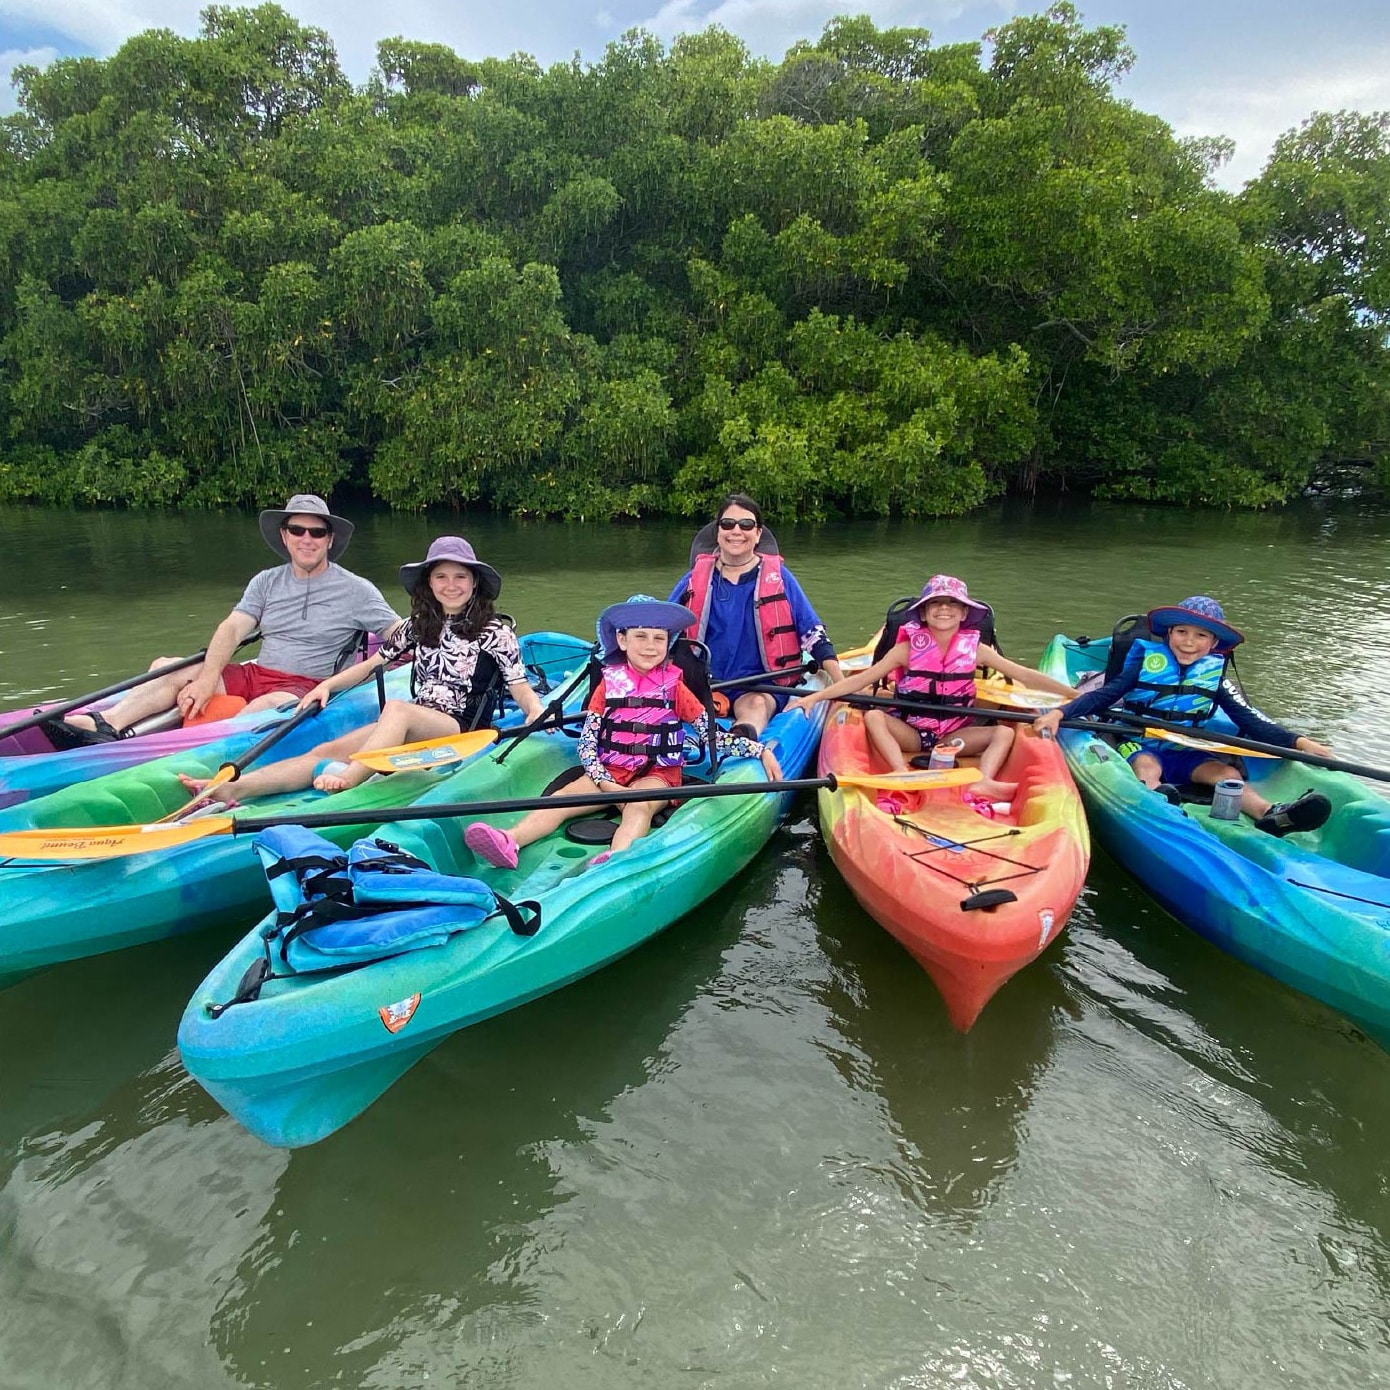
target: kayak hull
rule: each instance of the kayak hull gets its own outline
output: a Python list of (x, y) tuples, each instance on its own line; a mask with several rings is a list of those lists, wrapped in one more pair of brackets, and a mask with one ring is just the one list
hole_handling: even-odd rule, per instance
[[(0, 862), (0, 989), (52, 965), (166, 938), (229, 920), (244, 920), (265, 902), (265, 881), (249, 838), (221, 834), (170, 848), (119, 858), (36, 863)], [(188, 801), (176, 774), (204, 777), (214, 774), (228, 749), (226, 739), (201, 749), (134, 767), (0, 812), (0, 828), (7, 830), (149, 823)], [(343, 844), (375, 827), (390, 809), (411, 803), (438, 788), (452, 769), (415, 771), (374, 778), (331, 799), (313, 790), (266, 798), (256, 803), (255, 813), (278, 814), (295, 810), (362, 809), (362, 823), (328, 832)], [(371, 721), (377, 710), (376, 694), (364, 690), (365, 701), (336, 700), (288, 735), (266, 760), (297, 755), (320, 742)], [(584, 664), (591, 648), (578, 638), (543, 634), (522, 637), (523, 655), (555, 681)], [(408, 699), (408, 672), (392, 672), (387, 692)], [(500, 722), (517, 723), (521, 714), (512, 707)]]
[[(1351, 776), (1280, 759), (1248, 759), (1247, 777), (1272, 802), (1289, 799), (1312, 787), (1330, 797), (1334, 814), (1321, 830), (1278, 838), (1259, 832), (1247, 816), (1233, 822), (1211, 820), (1209, 806), (1190, 803), (1175, 807), (1144, 788), (1117, 752), (1103, 738), (1081, 731), (1063, 731), (1061, 741), (1099, 840), (1168, 912), (1214, 944), (1288, 985), (1341, 1011), (1383, 1046), (1390, 1047), (1390, 803)], [(1075, 680), (1104, 667), (1109, 641), (1080, 644), (1059, 635), (1045, 651), (1041, 668), (1061, 679)]]
[[(434, 946), (337, 976), (273, 981), (257, 1000), (212, 1016), (207, 1005), (231, 998), (246, 969), (262, 955), (261, 926), (249, 933), (206, 979), (183, 1014), (177, 1041), (188, 1072), (246, 1128), (271, 1145), (293, 1147), (319, 1141), (359, 1114), (424, 1054), (454, 1033), (576, 981), (633, 950), (719, 890), (754, 858), (787, 811), (789, 794), (753, 794), (688, 802), (640, 842), (598, 866), (590, 862), (601, 846), (576, 844), (561, 833), (524, 848), (518, 870), (495, 870), (479, 863), (462, 847), (460, 823), (425, 820), (385, 825), (379, 834), (443, 872), (483, 878), (512, 900), (539, 903), (542, 924), (534, 937), (517, 936), (498, 920)], [(528, 739), (504, 766), (492, 755), (475, 761), (450, 779), (448, 800), (533, 795), (576, 761), (572, 741)], [(813, 760), (820, 722), (781, 715), (770, 731), (787, 776), (795, 776)], [(757, 762), (741, 760), (721, 765), (719, 781), (756, 783), (765, 779)], [(485, 818), (497, 826), (515, 823), (516, 815)]]
[[(909, 951), (935, 982), (955, 1028), (967, 1032), (993, 995), (1018, 971), (1035, 959), (1063, 930), (1082, 888), (1089, 861), (1089, 837), (1080, 801), (1057, 744), (1031, 737), (1018, 737), (1000, 778), (1021, 783), (1013, 811), (988, 820), (965, 804), (959, 786), (913, 795), (897, 814), (879, 808), (877, 792), (848, 786), (818, 793), (821, 829), (834, 863), (862, 906)], [(853, 775), (883, 770), (872, 757), (859, 710), (837, 705), (826, 724), (819, 760), (821, 774)], [(993, 894), (1007, 899), (990, 906)]]

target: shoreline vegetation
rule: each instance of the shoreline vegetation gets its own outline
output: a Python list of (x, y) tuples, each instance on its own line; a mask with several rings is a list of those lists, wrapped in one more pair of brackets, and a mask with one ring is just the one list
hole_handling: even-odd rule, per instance
[(841, 17), (772, 64), (718, 27), (663, 43), (634, 30), (592, 64), (463, 58), (440, 44), (384, 39), (372, 77), (357, 89), (341, 73), (330, 36), (271, 6), (205, 9), (197, 38), (148, 30), (110, 57), (15, 69), (19, 109), (0, 126), (0, 502), (186, 507), (273, 504), (292, 492), (357, 488), (398, 509), (462, 506), (574, 518), (704, 514), (731, 487), (758, 495), (771, 519), (957, 515), (1001, 494), (1065, 488), (1106, 498), (1230, 507), (1278, 504), (1347, 464), (1384, 486), (1390, 472), (1390, 114), (1318, 113), (1279, 140), (1262, 174), (1234, 195), (1212, 185), (1229, 142), (1182, 138), (1116, 93), (1135, 56), (1118, 27), (1087, 28), (1070, 3), (990, 29), (981, 42), (934, 47), (929, 33)]

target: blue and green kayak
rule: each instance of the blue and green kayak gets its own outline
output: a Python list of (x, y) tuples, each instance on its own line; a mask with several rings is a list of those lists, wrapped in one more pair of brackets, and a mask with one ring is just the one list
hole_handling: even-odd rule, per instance
[[(265, 902), (265, 880), (250, 842), (227, 834), (131, 856), (36, 862), (15, 858), (0, 860), (0, 989), (52, 965), (197, 930), (223, 921), (242, 921)], [(124, 769), (0, 811), (0, 831), (146, 825), (189, 802), (177, 773), (205, 779), (248, 747), (257, 735), (240, 733), (199, 747)], [(333, 833), (344, 843), (376, 827), (389, 809), (409, 804), (442, 784), (453, 767), (375, 777), (355, 788), (332, 795), (307, 791), (259, 799), (253, 808), (258, 815), (333, 807), (361, 812), (361, 822)], [(378, 700), (372, 691), (350, 692), (365, 699), (333, 699), (322, 712), (299, 726), (267, 754), (267, 761), (293, 756), (375, 718)], [(522, 654), (534, 677), (555, 688), (586, 665), (592, 644), (565, 634), (541, 633), (521, 637)], [(397, 671), (388, 678), (388, 694), (408, 699), (408, 671)], [(509, 705), (500, 724), (520, 723), (520, 712)]]
[[(264, 985), (258, 998), (217, 1012), (264, 953), (263, 932), (275, 930), (274, 913), (251, 931), (204, 981), (183, 1015), (177, 1041), (188, 1072), (251, 1132), (275, 1146), (292, 1147), (320, 1141), (363, 1111), (416, 1061), (455, 1032), (577, 980), (634, 949), (724, 887), (757, 854), (788, 810), (790, 794), (755, 792), (765, 775), (758, 761), (736, 760), (719, 764), (717, 784), (748, 784), (751, 793), (686, 802), (648, 836), (599, 865), (591, 862), (603, 845), (579, 842), (562, 831), (523, 849), (515, 871), (484, 866), (463, 846), (460, 820), (413, 820), (384, 825), (377, 835), (442, 873), (480, 879), (507, 898), (540, 906), (540, 929), (532, 936), (517, 935), (501, 917), (432, 945), (339, 974), (275, 978)], [(539, 735), (523, 742), (503, 764), (495, 753), (475, 760), (430, 794), (432, 800), (475, 801), (539, 795), (556, 777), (577, 765), (574, 742), (555, 735)], [(811, 719), (794, 712), (776, 717), (767, 732), (787, 777), (797, 777), (813, 760), (825, 706), (816, 706)], [(496, 826), (511, 825), (520, 813), (482, 817)]]
[[(1390, 802), (1350, 775), (1284, 759), (1248, 758), (1247, 775), (1252, 785), (1271, 802), (1287, 801), (1312, 788), (1330, 798), (1334, 813), (1322, 828), (1278, 838), (1257, 830), (1248, 816), (1232, 822), (1212, 818), (1208, 804), (1173, 805), (1144, 787), (1106, 739), (1082, 730), (1063, 730), (1060, 738), (1098, 840), (1173, 916), (1230, 953), (1288, 985), (1339, 1010), (1383, 1046), (1390, 1048)], [(1072, 685), (1105, 668), (1109, 640), (1078, 641), (1058, 635), (1045, 650), (1040, 669)]]

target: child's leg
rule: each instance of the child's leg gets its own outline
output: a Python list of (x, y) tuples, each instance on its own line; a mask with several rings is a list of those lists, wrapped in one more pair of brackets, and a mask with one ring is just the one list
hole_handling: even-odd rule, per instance
[[(625, 849), (650, 831), (652, 820), (666, 803), (664, 799), (655, 798), (650, 801), (629, 803), (623, 806), (621, 820), (612, 840), (610, 852), (615, 852)], [(668, 788), (669, 784), (658, 777), (640, 777), (630, 784), (629, 790)]]
[[(355, 730), (319, 745), (304, 754), (245, 772), (236, 781), (216, 788), (209, 799), (224, 801), (244, 801), (257, 797), (303, 789), (310, 785), (315, 770), (323, 761), (346, 759), (360, 746), (368, 730), (364, 728)], [(179, 780), (190, 794), (201, 792), (209, 779), (194, 778), (184, 774), (178, 774)]]
[(906, 771), (908, 766), (905, 755), (921, 753), (923, 744), (920, 732), (904, 721), (879, 709), (871, 709), (864, 714), (865, 732), (872, 748), (892, 772)]
[(1014, 730), (1007, 724), (966, 727), (947, 737), (961, 739), (964, 756), (980, 754), (981, 780), (966, 789), (979, 796), (1002, 801), (1011, 800), (1017, 790), (1018, 783), (999, 781), (997, 776), (1013, 746)]
[[(449, 715), (404, 701), (390, 700), (385, 705), (376, 723), (351, 752), (394, 747), (404, 743), (448, 736), (459, 732), (457, 720)], [(335, 792), (356, 786), (371, 776), (373, 770), (364, 764), (354, 762), (341, 774), (326, 773), (314, 778), (314, 786), (320, 791)]]
[[(1192, 783), (1210, 786), (1227, 779), (1242, 779), (1242, 772), (1235, 766), (1212, 759), (1200, 764), (1189, 773)], [(1254, 819), (1258, 819), (1268, 813), (1272, 804), (1256, 792), (1247, 781), (1242, 792), (1240, 810)]]
[[(562, 807), (553, 809), (537, 809), (530, 812), (508, 832), (519, 848), (523, 847), (552, 833), (571, 819), (589, 813), (590, 808), (580, 807)], [(558, 790), (554, 795), (569, 797), (590, 793), (600, 795), (598, 787), (587, 775), (582, 775)]]
[(1138, 779), (1150, 790), (1156, 789), (1162, 781), (1162, 766), (1157, 756), (1148, 752), (1141, 752), (1130, 758), (1130, 765)]

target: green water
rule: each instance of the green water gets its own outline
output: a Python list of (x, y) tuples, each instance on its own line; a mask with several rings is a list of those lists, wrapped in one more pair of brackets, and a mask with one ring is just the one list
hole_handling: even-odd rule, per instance
[[(172, 1045), (178, 1012), (230, 934), (211, 933), (54, 970), (0, 996), (0, 1387), (312, 1386), (625, 1387), (1365, 1387), (1390, 1379), (1390, 1059), (1329, 1010), (1228, 959), (1170, 919), (1101, 854), (1063, 939), (995, 999), (967, 1038), (953, 1034), (927, 978), (856, 905), (820, 848), (809, 802), (730, 892), (613, 969), (446, 1043), (349, 1128), (315, 1148), (286, 1155), (253, 1141), (186, 1078)], [(1080, 506), (1003, 509), (964, 522), (788, 530), (783, 549), (841, 645), (865, 639), (888, 601), (942, 568), (996, 605), (1005, 650), (1030, 662), (1055, 630), (1105, 632), (1116, 615), (1207, 589), (1249, 635), (1240, 668), (1264, 709), (1358, 757), (1390, 766), (1390, 515), (1340, 500), (1269, 516), (1204, 516)], [(249, 517), (0, 512), (0, 704), (76, 693), (198, 647), (267, 555)], [(569, 527), (485, 521), (463, 529), (505, 577), (504, 604), (522, 626), (589, 630), (598, 607), (640, 589), (664, 594), (683, 568), (688, 534), (678, 527)], [(346, 559), (393, 594), (394, 572), (455, 519), (367, 517)]]

